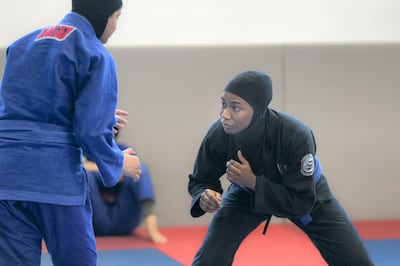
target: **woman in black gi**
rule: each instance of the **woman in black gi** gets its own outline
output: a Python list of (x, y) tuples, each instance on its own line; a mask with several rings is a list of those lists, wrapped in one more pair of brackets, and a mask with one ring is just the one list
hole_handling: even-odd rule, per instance
[[(216, 212), (209, 227), (208, 232), (194, 259), (193, 265), (209, 266), (217, 266), (231, 265), (237, 250), (244, 238), (265, 220), (267, 225), (272, 215), (287, 218), (306, 233), (329, 265), (345, 266), (356, 265), (364, 266), (373, 265), (361, 238), (338, 201), (331, 193), (326, 179), (321, 172), (321, 167), (316, 154), (316, 145), (312, 131), (302, 122), (287, 114), (270, 109), (268, 106), (272, 98), (272, 86), (270, 78), (264, 73), (257, 71), (247, 71), (239, 74), (230, 81), (222, 93), (221, 102), (220, 119), (211, 126), (201, 144), (195, 163), (193, 173), (189, 175), (188, 190), (192, 197), (191, 213), (192, 217), (198, 217), (207, 212)], [(223, 197), (220, 180), (223, 175), (232, 183)]]

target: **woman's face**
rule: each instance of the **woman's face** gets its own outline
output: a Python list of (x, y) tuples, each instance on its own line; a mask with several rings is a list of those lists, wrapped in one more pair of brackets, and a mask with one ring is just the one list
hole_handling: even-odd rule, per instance
[(118, 22), (118, 20), (121, 14), (121, 8), (120, 8), (111, 15), (108, 19), (107, 24), (103, 33), (101, 37), (100, 36), (100, 40), (103, 44), (107, 43), (108, 40), (111, 36), (116, 30)]
[(223, 92), (221, 99), (221, 103), (220, 118), (222, 125), (224, 129), (227, 134), (236, 134), (247, 128), (250, 124), (254, 112), (252, 107), (242, 98), (234, 94), (226, 92)]

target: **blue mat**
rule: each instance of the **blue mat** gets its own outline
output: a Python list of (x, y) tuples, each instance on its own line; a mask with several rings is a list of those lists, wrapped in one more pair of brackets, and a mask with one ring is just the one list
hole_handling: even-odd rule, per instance
[[(145, 248), (143, 249), (114, 250), (106, 250), (98, 251), (98, 255), (97, 264), (99, 266), (133, 266), (131, 265), (140, 266), (184, 266), (180, 263), (154, 248)], [(42, 255), (42, 259), (41, 266), (52, 266), (50, 255), (47, 253)]]
[(374, 263), (378, 266), (400, 266), (400, 239), (386, 239), (384, 240), (368, 240), (364, 241), (367, 248), (371, 256)]
[[(129, 266), (133, 265), (142, 266), (184, 266), (182, 264), (154, 248), (145, 248), (143, 249), (111, 250), (106, 250), (98, 251), (98, 266)], [(368, 240), (364, 241), (374, 263), (378, 266), (400, 266), (400, 239), (386, 239), (384, 240)], [(41, 266), (52, 266), (50, 255), (46, 253), (42, 255), (42, 261)]]

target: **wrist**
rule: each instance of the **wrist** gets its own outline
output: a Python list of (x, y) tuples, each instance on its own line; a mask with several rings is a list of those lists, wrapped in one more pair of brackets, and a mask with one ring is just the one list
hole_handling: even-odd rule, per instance
[(256, 188), (257, 178), (257, 176), (255, 175), (252, 176), (254, 177), (250, 180), (252, 180), (250, 184), (250, 190), (251, 188), (254, 192)]

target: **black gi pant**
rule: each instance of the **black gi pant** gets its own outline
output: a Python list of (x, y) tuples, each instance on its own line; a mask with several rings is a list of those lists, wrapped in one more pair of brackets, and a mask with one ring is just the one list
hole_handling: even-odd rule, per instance
[[(193, 262), (192, 266), (219, 266), (232, 265), (234, 256), (237, 250), (244, 239), (265, 220), (270, 216), (250, 211), (251, 201), (251, 196), (249, 192), (236, 185), (231, 185), (225, 195), (223, 201), (223, 206), (220, 210), (216, 212), (209, 226), (208, 231), (201, 247), (198, 251)], [(309, 237), (327, 263), (332, 266), (369, 266), (374, 264), (370, 258), (361, 238), (343, 209), (340, 204), (335, 198), (328, 201), (316, 203), (311, 213), (312, 221), (305, 226), (297, 219), (289, 219), (295, 224)], [(266, 253), (266, 265), (268, 265), (268, 253)]]

